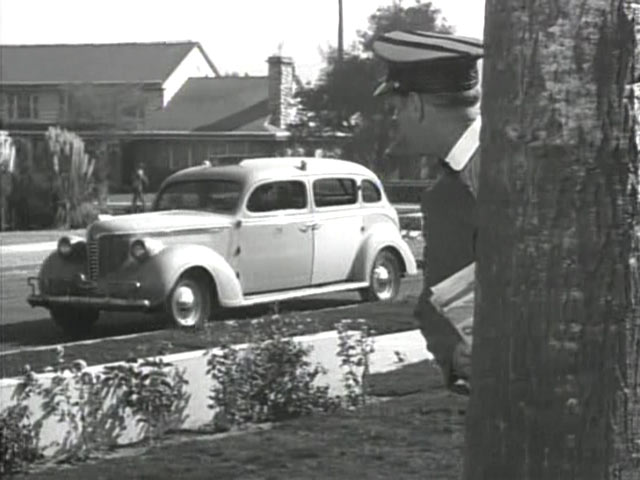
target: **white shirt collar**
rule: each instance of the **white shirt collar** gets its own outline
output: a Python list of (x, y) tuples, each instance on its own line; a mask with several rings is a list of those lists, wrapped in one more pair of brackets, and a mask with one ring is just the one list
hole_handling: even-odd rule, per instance
[(481, 116), (479, 115), (459, 139), (450, 151), (445, 160), (446, 163), (455, 171), (462, 171), (479, 147), (481, 123)]

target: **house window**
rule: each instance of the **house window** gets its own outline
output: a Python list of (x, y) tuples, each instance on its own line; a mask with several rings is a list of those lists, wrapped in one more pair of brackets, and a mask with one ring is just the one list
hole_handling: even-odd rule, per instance
[(39, 118), (39, 99), (38, 94), (26, 93), (7, 94), (7, 107), (8, 117), (11, 119), (35, 119)]

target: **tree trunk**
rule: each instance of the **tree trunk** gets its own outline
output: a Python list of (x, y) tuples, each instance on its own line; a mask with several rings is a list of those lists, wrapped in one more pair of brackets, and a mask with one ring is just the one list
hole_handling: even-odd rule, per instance
[(630, 110), (633, 104), (626, 87), (633, 68), (634, 29), (623, 0), (486, 0), (485, 46), (481, 147), (482, 163), (478, 200), (480, 220), (477, 257), (477, 283), (472, 362), (472, 386), (467, 425), (466, 479), (640, 479), (640, 277), (638, 271), (638, 164)]

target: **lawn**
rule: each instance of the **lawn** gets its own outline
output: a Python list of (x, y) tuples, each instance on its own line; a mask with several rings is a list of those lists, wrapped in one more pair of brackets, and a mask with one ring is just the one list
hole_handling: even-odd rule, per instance
[(16, 478), (31, 479), (120, 479), (124, 478), (147, 479), (337, 479), (382, 479), (395, 478), (404, 480), (431, 479), (445, 480), (460, 478), (462, 468), (464, 429), (467, 398), (444, 391), (439, 371), (428, 362), (420, 362), (389, 373), (372, 375), (371, 392), (378, 398), (356, 412), (341, 411), (332, 415), (321, 415), (286, 421), (267, 430), (249, 432), (234, 436), (183, 434), (170, 436), (154, 447), (122, 448), (115, 455), (72, 467), (54, 466)]

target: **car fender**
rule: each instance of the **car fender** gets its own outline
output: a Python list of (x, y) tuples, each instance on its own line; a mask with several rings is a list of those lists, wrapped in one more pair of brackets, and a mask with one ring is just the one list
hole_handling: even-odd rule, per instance
[[(86, 271), (86, 262), (82, 260), (76, 259), (71, 260), (63, 257), (56, 251), (52, 251), (44, 260), (40, 266), (38, 278), (40, 291), (44, 293), (50, 293), (50, 287), (57, 282), (73, 282), (78, 276)], [(48, 282), (54, 282), (51, 286)]]
[(162, 292), (164, 299), (168, 295), (178, 279), (184, 272), (192, 268), (202, 268), (210, 274), (216, 285), (218, 300), (221, 306), (232, 306), (240, 304), (243, 298), (240, 284), (233, 269), (221, 254), (205, 246), (192, 244), (181, 244), (166, 247), (148, 259), (148, 265), (144, 266), (139, 273), (141, 280), (152, 281), (156, 284), (153, 290)]
[(351, 278), (355, 281), (364, 281), (368, 280), (368, 274), (378, 253), (385, 248), (393, 249), (403, 260), (405, 267), (405, 273), (408, 275), (413, 275), (417, 273), (417, 268), (415, 259), (409, 247), (402, 238), (396, 226), (389, 223), (381, 223), (371, 227), (362, 241), (355, 259), (352, 269)]

